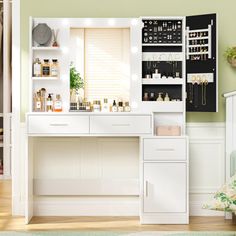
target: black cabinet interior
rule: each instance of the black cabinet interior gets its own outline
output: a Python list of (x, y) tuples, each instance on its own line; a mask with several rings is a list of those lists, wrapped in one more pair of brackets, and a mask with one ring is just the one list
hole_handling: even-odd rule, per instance
[[(217, 45), (216, 38), (217, 40), (216, 23), (216, 14), (208, 14), (206, 15), (192, 16), (186, 17), (186, 24), (188, 37), (187, 38), (186, 51), (189, 55), (186, 59), (186, 93), (187, 91), (186, 107), (187, 111), (206, 112), (217, 112), (217, 57), (216, 59), (217, 52)], [(212, 80), (208, 82), (204, 74), (212, 74)], [(188, 79), (191, 74), (193, 79)], [(210, 32), (206, 30), (210, 27)]]
[(148, 93), (150, 97), (150, 94), (154, 93), (154, 100), (155, 102), (159, 95), (159, 93), (164, 100), (165, 97), (167, 93), (168, 95), (168, 97), (172, 100), (181, 101), (182, 99), (182, 89), (181, 85), (143, 85), (142, 97), (144, 98), (144, 94), (147, 93)]

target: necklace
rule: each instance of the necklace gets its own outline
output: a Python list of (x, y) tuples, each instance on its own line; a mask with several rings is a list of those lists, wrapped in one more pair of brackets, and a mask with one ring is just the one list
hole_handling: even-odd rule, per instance
[(207, 103), (207, 97), (206, 99), (207, 89), (208, 82), (206, 79), (204, 82), (203, 80), (201, 84), (202, 90), (202, 105), (204, 105), (204, 107)]
[(189, 83), (189, 103), (191, 103), (192, 105), (193, 101), (193, 83)]

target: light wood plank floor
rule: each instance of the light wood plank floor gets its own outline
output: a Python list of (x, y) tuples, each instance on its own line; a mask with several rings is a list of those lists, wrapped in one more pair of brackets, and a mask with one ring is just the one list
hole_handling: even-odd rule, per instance
[(232, 224), (230, 220), (226, 220), (222, 217), (190, 217), (190, 225), (139, 225), (139, 217), (34, 217), (30, 225), (24, 225), (24, 217), (11, 217), (11, 181), (5, 180), (0, 182), (0, 231), (7, 230), (25, 230), (29, 231), (36, 230), (42, 231), (47, 230), (68, 230), (91, 231), (161, 231), (226, 231), (236, 231), (236, 226)]

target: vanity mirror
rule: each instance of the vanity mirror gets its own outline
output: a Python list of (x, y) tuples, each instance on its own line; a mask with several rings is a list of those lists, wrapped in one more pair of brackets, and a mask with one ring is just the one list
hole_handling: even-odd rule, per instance
[[(108, 99), (108, 103), (111, 109), (114, 99), (118, 105), (118, 102), (130, 103), (132, 112), (137, 110), (140, 98), (140, 94), (138, 91), (140, 83), (138, 79), (140, 71), (139, 45), (141, 40), (139, 36), (140, 30), (139, 19), (123, 18), (112, 19), (78, 18), (72, 19), (58, 18), (31, 18), (31, 24), (32, 30), (39, 24), (46, 24), (51, 29), (53, 29), (54, 35), (48, 45), (44, 47), (38, 45), (30, 34), (31, 45), (30, 50), (31, 54), (30, 59), (30, 65), (37, 62), (36, 66), (41, 68), (46, 58), (48, 68), (46, 77), (42, 72), (45, 71), (41, 69), (41, 73), (30, 69), (32, 90), (31, 97), (32, 104), (29, 109), (33, 112), (35, 107), (34, 100), (35, 94), (42, 88), (46, 88), (47, 92), (53, 94), (52, 96), (59, 94), (62, 100), (63, 111), (78, 111), (80, 106), (85, 108), (85, 103), (93, 104), (93, 101), (99, 101), (103, 103), (104, 99)], [(71, 101), (70, 80), (70, 69), (72, 63), (74, 68), (80, 75), (84, 86), (76, 90), (76, 94)], [(51, 63), (56, 60), (58, 68), (57, 76), (51, 76)], [(55, 44), (55, 40), (58, 47), (49, 46)], [(69, 103), (73, 101), (73, 110)], [(82, 109), (86, 111), (91, 109)], [(75, 104), (75, 103), (77, 103), (77, 110)]]

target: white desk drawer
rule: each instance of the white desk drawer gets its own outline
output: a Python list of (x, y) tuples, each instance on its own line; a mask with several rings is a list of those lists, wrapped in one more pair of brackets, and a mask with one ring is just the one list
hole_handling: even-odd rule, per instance
[(150, 134), (151, 132), (151, 116), (147, 115), (123, 116), (124, 115), (114, 116), (102, 116), (98, 115), (100, 116), (91, 116), (90, 119), (90, 133), (95, 134), (132, 134)]
[(33, 115), (35, 116), (28, 116), (28, 133), (31, 134), (72, 134), (89, 133), (89, 116), (65, 116), (51, 115), (43, 116), (41, 115), (37, 116)]
[(187, 153), (186, 147), (187, 149), (186, 143), (186, 139), (172, 138), (168, 138), (160, 139), (155, 138), (151, 139), (144, 139), (143, 145), (144, 159), (145, 160), (161, 160), (165, 161), (170, 160), (186, 160), (186, 151)]

